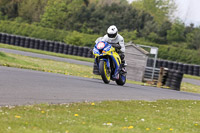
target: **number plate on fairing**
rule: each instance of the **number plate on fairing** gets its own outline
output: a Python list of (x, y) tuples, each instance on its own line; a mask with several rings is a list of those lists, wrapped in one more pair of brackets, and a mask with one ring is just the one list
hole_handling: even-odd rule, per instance
[(105, 43), (103, 42), (99, 42), (97, 45), (97, 49), (101, 50), (102, 49), (105, 47)]

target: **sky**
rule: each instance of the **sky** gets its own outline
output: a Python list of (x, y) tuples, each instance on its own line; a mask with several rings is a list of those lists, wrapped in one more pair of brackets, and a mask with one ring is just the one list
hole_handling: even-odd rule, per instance
[[(177, 5), (177, 10), (174, 15), (179, 18), (187, 25), (191, 24), (189, 23), (194, 23), (196, 27), (197, 26), (200, 26), (200, 0), (175, 0), (175, 1)], [(127, 0), (130, 2), (135, 1), (133, 0)]]

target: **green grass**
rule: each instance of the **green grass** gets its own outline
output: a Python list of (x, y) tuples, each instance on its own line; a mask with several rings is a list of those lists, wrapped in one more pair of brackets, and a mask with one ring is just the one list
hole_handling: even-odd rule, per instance
[(31, 52), (35, 53), (48, 55), (60, 57), (64, 58), (68, 58), (82, 61), (90, 62), (94, 62), (94, 59), (92, 58), (88, 58), (77, 56), (62, 54), (51, 52), (40, 50), (33, 49), (20, 47), (21, 46), (16, 46), (4, 44), (0, 44), (0, 48), (4, 48), (18, 50), (22, 51)]
[(165, 100), (161, 100), (157, 101), (150, 102), (144, 101), (107, 101), (91, 103), (79, 103), (56, 105), (42, 104), (38, 105), (16, 106), (0, 107), (0, 132), (3, 133), (7, 132), (8, 133), (46, 133), (50, 132), (55, 133), (134, 133), (176, 133), (199, 133), (200, 129), (200, 118), (199, 120), (200, 112), (200, 101), (191, 101)]
[(191, 84), (190, 83), (182, 82), (181, 87), (181, 91), (191, 92), (196, 93), (200, 93), (200, 86)]
[(67, 75), (71, 75), (75, 76), (93, 78), (100, 78), (92, 73), (93, 72), (93, 68), (88, 66), (74, 64), (63, 62), (56, 61), (45, 59), (36, 58), (13, 54), (0, 52), (0, 65), (3, 66), (15, 67), (17, 68), (30, 69), (40, 71), (50, 72), (54, 73), (58, 73)]
[(184, 74), (184, 78), (188, 78), (193, 79), (200, 80), (200, 76), (195, 76)]

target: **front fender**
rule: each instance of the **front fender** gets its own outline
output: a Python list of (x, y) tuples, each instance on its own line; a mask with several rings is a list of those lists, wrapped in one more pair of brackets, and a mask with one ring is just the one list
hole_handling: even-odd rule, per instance
[(106, 62), (107, 66), (107, 68), (110, 68), (110, 63), (108, 58), (103, 58), (99, 59), (102, 60)]

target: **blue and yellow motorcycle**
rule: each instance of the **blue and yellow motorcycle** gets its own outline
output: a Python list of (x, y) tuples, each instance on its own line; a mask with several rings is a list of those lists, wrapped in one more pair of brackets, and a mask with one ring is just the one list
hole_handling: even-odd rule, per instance
[(108, 84), (110, 81), (111, 80), (115, 81), (117, 84), (123, 86), (126, 82), (126, 73), (121, 63), (121, 59), (119, 55), (116, 51), (116, 47), (115, 49), (111, 44), (106, 43), (108, 42), (101, 41), (97, 43), (96, 44), (93, 50), (93, 55), (94, 53), (96, 63), (98, 67), (99, 71), (100, 74), (104, 83)]

